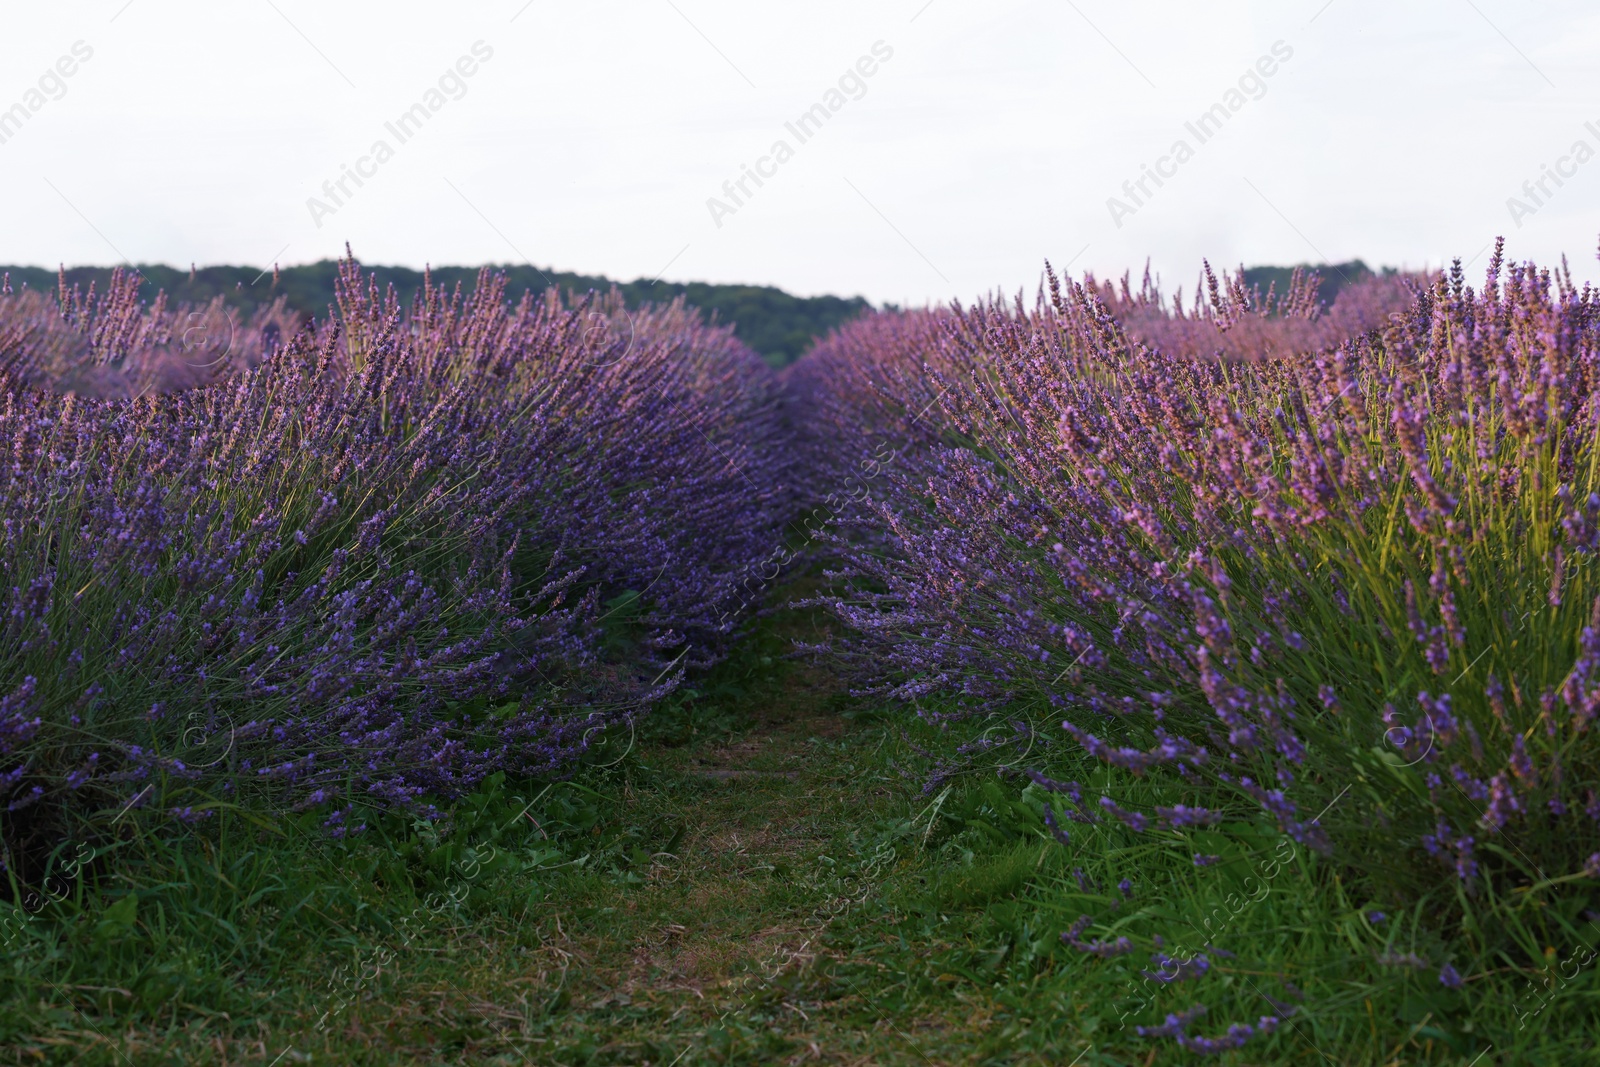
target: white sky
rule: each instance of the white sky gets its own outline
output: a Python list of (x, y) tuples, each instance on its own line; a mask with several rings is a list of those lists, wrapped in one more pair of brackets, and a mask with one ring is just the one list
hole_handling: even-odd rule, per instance
[[(469, 3), (149, 0), (41, 3), (0, 0), (0, 111), (12, 107), (80, 39), (94, 54), (0, 149), (0, 263), (304, 263), (339, 253), (347, 239), (369, 264), (520, 262), (622, 278), (747, 282), (913, 304), (1037, 284), (1043, 260), (1117, 275), (1150, 259), (1169, 285), (1192, 285), (1202, 255), (1224, 265), (1352, 259), (1413, 268), (1469, 258), (1480, 277), (1490, 239), (1505, 233), (1512, 256), (1550, 261), (1566, 251), (1579, 277), (1595, 277), (1600, 218), (1600, 157), (1586, 162), (1517, 226), (1506, 201), (1583, 139), (1600, 151), (1600, 8), (1570, 0), (1299, 0), (1178, 3), (1117, 0), (493, 0)], [(1294, 52), (1220, 133), (1201, 146), (1185, 129), (1280, 39)], [(385, 129), (481, 39), (494, 56), (403, 146)], [(894, 56), (803, 146), (784, 130), (880, 40)], [(795, 154), (718, 228), (705, 202), (782, 137)], [(1183, 136), (1196, 154), (1117, 227), (1105, 202)], [(306, 203), (382, 137), (396, 153), (318, 228)]]

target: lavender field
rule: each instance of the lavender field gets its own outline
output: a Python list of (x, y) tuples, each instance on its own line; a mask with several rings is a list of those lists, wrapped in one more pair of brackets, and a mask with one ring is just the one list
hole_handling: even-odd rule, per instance
[(1600, 294), (1561, 267), (1509, 262), (1497, 245), (1484, 271), (1369, 275), (1326, 300), (1314, 271), (1267, 292), (1208, 265), (1189, 292), (1048, 271), (1037, 296), (866, 313), (779, 372), (683, 301), (630, 309), (617, 293), (523, 295), (486, 270), (471, 290), (427, 285), (408, 306), (347, 259), (327, 315), (172, 305), (130, 271), (103, 288), (0, 292), (0, 805), (3, 880), (0, 1044), (10, 1062), (1059, 1063), (1579, 1063), (1594, 1048), (1600, 923), (1600, 572)]

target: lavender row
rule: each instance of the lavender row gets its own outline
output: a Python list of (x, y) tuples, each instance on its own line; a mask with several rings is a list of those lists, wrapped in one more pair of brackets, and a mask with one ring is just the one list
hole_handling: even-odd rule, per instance
[[(876, 318), (838, 332), (790, 373), (817, 400), (806, 439), (842, 443), (821, 460), (822, 479), (840, 477), (878, 434), (903, 441), (901, 451), (835, 525), (832, 607), (853, 636), (848, 650), (868, 689), (904, 702), (933, 723), (975, 717), (994, 726), (949, 764), (987, 750), (1003, 763), (1044, 741), (1064, 822), (1111, 822), (1150, 835), (1257, 818), (1355, 874), (1379, 896), (1409, 901), (1443, 889), (1440, 922), (1461, 911), (1450, 899), (1502, 899), (1511, 891), (1549, 893), (1600, 874), (1600, 751), (1590, 727), (1600, 703), (1600, 451), (1596, 447), (1600, 295), (1559, 271), (1505, 264), (1498, 250), (1480, 288), (1454, 273), (1352, 286), (1331, 309), (1316, 303), (1308, 278), (1281, 296), (1247, 292), (1237, 278), (1214, 283), (1199, 309), (1165, 304), (1154, 290), (1055, 280), (1032, 308), (1018, 300)], [(1098, 764), (1138, 781), (1140, 802), (1080, 785)]]
[(506, 299), (503, 282), (486, 272), (471, 294), (429, 287), (406, 309), (347, 262), (329, 319), (300, 328), (277, 308), (228, 333), (226, 366), (177, 391), (193, 354), (181, 330), (224, 312), (139, 304), (127, 279), (106, 293), (0, 296), (0, 597), (0, 800), (8, 862), (20, 862), (75, 820), (101, 832), (128, 815), (195, 821), (229, 805), (322, 811), (332, 832), (348, 832), (372, 806), (429, 811), (494, 771), (560, 774), (607, 728), (643, 713), (691, 667), (717, 661), (740, 623), (739, 570), (774, 548), (788, 506), (775, 381), (759, 359), (680, 304), (629, 313), (615, 297)]

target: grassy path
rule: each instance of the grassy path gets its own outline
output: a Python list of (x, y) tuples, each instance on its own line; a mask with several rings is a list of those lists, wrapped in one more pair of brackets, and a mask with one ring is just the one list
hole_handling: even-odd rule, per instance
[(963, 831), (945, 798), (923, 796), (897, 727), (846, 696), (824, 671), (782, 659), (803, 619), (763, 627), (693, 695), (656, 714), (599, 765), (528, 798), (509, 787), (462, 804), (443, 827), (386, 827), (340, 844), (288, 818), (288, 834), (252, 830), (152, 849), (118, 871), (110, 898), (135, 897), (123, 910), (93, 903), (59, 924), (30, 923), (13, 943), (10, 1040), (0, 1040), (0, 1062), (314, 1064), (932, 1064), (1069, 1062), (1085, 1045), (1070, 1006), (1029, 986), (1060, 927), (1017, 898), (1055, 850), (1022, 833)]
[[(661, 728), (636, 753), (621, 782), (624, 807), (656, 812), (680, 840), (629, 879), (575, 879), (539, 907), (545, 991), (554, 976), (561, 1016), (529, 1049), (533, 1061), (644, 1063), (970, 1063), (1004, 1011), (952, 973), (928, 975), (928, 957), (958, 949), (980, 914), (933, 918), (947, 936), (911, 946), (901, 938), (908, 915), (937, 909), (938, 865), (925, 847), (931, 802), (889, 764), (893, 737), (880, 725), (846, 718), (832, 678), (797, 665), (769, 670), (773, 656), (747, 655), (723, 674), (744, 674), (728, 695), (738, 716), (723, 715), (714, 694), (698, 715), (733, 730), (662, 745)], [(1006, 1052), (991, 1062), (1033, 1062)], [(985, 902), (966, 884), (968, 905)]]

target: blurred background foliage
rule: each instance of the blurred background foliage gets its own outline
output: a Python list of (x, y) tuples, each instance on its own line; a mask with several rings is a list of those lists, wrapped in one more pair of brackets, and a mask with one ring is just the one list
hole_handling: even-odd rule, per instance
[[(627, 282), (524, 265), (501, 265), (492, 269), (506, 273), (510, 295), (555, 288), (564, 293), (606, 292), (615, 284), (630, 309), (647, 303), (664, 304), (678, 297), (733, 326), (737, 337), (777, 369), (794, 362), (812, 341), (873, 307), (864, 297), (798, 296), (770, 286), (636, 280)], [(283, 268), (275, 279), (272, 271), (251, 267), (215, 266), (186, 270), (164, 265), (142, 265), (136, 268), (146, 281), (140, 290), (147, 299), (163, 289), (173, 302), (203, 305), (219, 295), (246, 318), (282, 295), (291, 311), (324, 319), (333, 303), (338, 261), (324, 260), (313, 264)], [(1393, 267), (1374, 271), (1360, 260), (1324, 267), (1320, 297), (1331, 304), (1343, 286), (1376, 274), (1393, 274)], [(404, 306), (422, 288), (423, 272), (404, 267), (369, 267), (383, 285), (394, 284)], [(41, 267), (2, 266), (0, 273), (10, 273), (13, 286), (48, 292), (57, 286), (59, 272)], [(1264, 289), (1274, 282), (1284, 290), (1295, 267), (1259, 266), (1244, 269), (1245, 283)], [(449, 288), (459, 283), (470, 292), (480, 267), (433, 267), (435, 281)], [(93, 284), (104, 290), (113, 267), (79, 267), (65, 269), (68, 286)]]

